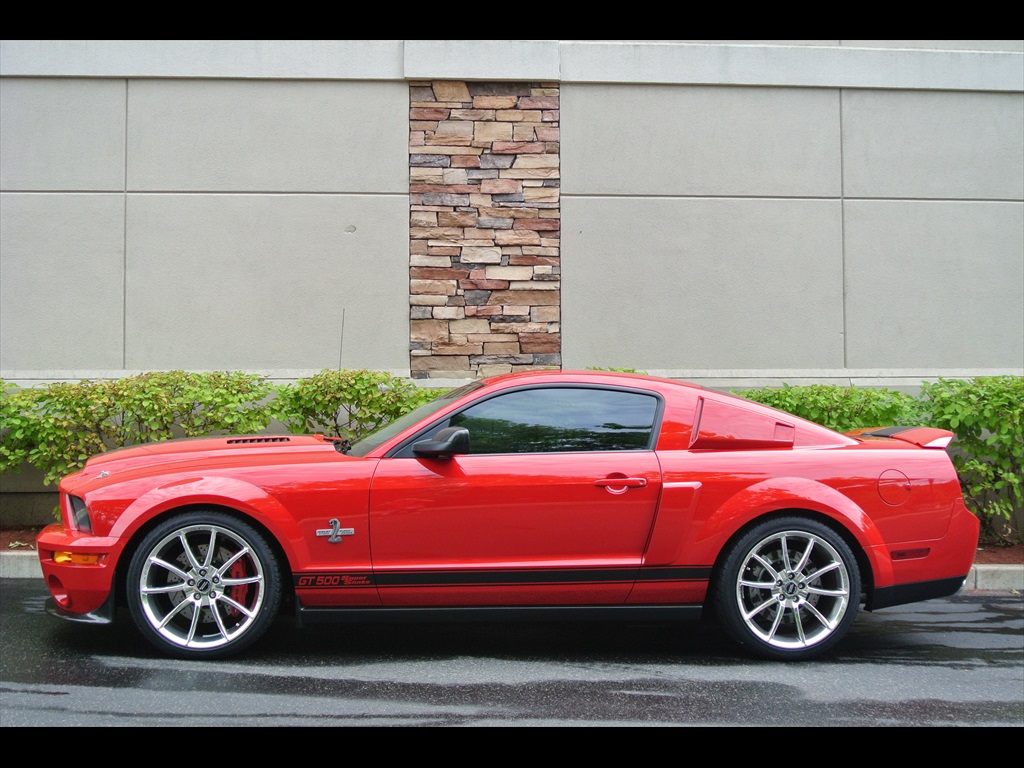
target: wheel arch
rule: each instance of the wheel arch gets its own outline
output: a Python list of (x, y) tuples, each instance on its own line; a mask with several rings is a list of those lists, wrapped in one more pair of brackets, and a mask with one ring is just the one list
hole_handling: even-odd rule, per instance
[(711, 578), (720, 571), (723, 556), (742, 535), (752, 527), (774, 517), (796, 514), (825, 523), (846, 541), (855, 554), (861, 573), (864, 596), (869, 605), (876, 585), (892, 584), (894, 573), (883, 535), (867, 513), (851, 499), (834, 488), (817, 481), (799, 477), (779, 477), (751, 485), (726, 500), (710, 517), (705, 527), (711, 537), (719, 541)]
[(733, 532), (723, 544), (713, 564), (709, 585), (708, 594), (713, 595), (717, 591), (725, 561), (737, 542), (753, 528), (767, 521), (789, 517), (799, 517), (815, 521), (828, 527), (848, 545), (853, 553), (860, 573), (862, 596), (861, 603), (869, 602), (875, 585), (875, 569), (865, 547), (852, 530), (835, 517), (809, 508), (795, 505), (776, 509), (753, 517)]
[(126, 596), (127, 576), (130, 565), (142, 542), (150, 531), (173, 517), (193, 512), (214, 512), (227, 515), (247, 524), (255, 529), (266, 541), (279, 565), (281, 573), (282, 600), (290, 604), (294, 599), (294, 594), (291, 563), (285, 550), (275, 533), (259, 519), (243, 512), (230, 505), (214, 502), (187, 502), (166, 509), (148, 518), (132, 533), (120, 555), (115, 570), (114, 579), (116, 602), (119, 607), (126, 605)]

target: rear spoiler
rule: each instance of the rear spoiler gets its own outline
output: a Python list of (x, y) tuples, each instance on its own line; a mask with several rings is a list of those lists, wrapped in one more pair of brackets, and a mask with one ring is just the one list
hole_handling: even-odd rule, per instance
[(923, 427), (894, 426), (886, 428), (854, 433), (846, 433), (852, 436), (862, 437), (893, 438), (915, 445), (921, 448), (933, 448), (944, 449), (948, 446), (955, 436), (953, 432), (939, 428)]

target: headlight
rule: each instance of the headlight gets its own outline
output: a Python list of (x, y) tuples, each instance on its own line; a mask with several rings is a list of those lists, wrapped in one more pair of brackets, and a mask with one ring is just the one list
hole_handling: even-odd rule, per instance
[(91, 533), (92, 528), (87, 507), (83, 499), (73, 496), (69, 496), (69, 505), (74, 527), (81, 531)]

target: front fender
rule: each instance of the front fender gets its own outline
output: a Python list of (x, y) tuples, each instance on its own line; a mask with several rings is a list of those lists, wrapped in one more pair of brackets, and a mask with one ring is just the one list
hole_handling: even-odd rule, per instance
[(145, 524), (172, 510), (186, 506), (217, 506), (232, 509), (254, 520), (266, 528), (281, 546), (291, 564), (308, 559), (308, 551), (297, 522), (277, 499), (258, 486), (240, 479), (218, 476), (197, 476), (184, 479), (177, 479), (158, 485), (133, 500), (114, 523), (110, 532), (111, 537), (130, 538)]

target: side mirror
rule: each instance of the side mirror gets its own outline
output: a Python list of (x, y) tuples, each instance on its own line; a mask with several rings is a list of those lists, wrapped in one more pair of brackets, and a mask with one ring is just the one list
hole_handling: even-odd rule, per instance
[(450, 458), (454, 455), (468, 453), (470, 445), (470, 433), (465, 427), (449, 427), (439, 431), (432, 440), (424, 440), (413, 444), (412, 449), (417, 456), (432, 458)]

